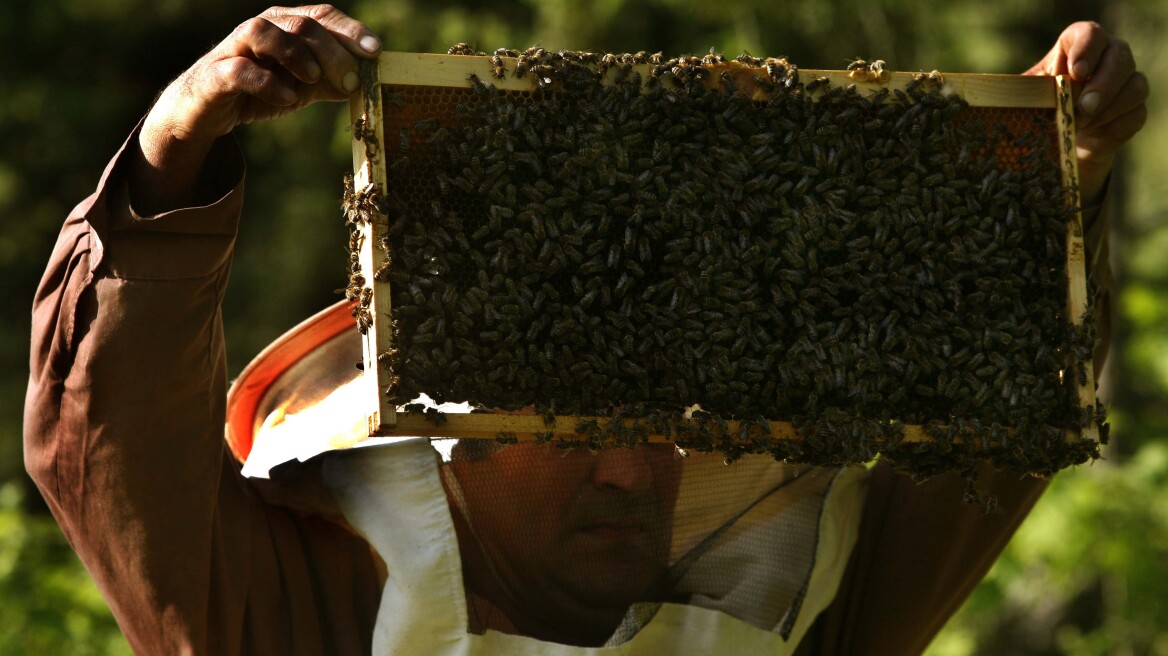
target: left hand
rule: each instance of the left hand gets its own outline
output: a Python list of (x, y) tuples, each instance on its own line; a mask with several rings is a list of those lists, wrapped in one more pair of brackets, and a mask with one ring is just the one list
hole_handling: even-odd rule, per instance
[(1078, 110), (1076, 117), (1081, 203), (1086, 207), (1101, 203), (1103, 189), (1117, 153), (1123, 145), (1143, 127), (1147, 117), (1146, 102), (1149, 91), (1148, 79), (1138, 71), (1129, 45), (1124, 41), (1110, 35), (1097, 23), (1085, 21), (1071, 24), (1062, 32), (1054, 46), (1045, 57), (1024, 73), (1028, 75), (1069, 75), (1077, 94), (1076, 106)]

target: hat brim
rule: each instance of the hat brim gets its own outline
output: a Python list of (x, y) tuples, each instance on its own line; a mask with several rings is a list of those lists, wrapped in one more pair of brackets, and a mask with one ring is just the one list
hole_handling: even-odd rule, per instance
[(318, 403), (334, 390), (358, 377), (360, 373), (356, 365), (361, 359), (361, 342), (352, 317), (352, 301), (341, 301), (315, 314), (282, 335), (257, 355), (232, 383), (227, 395), (225, 438), (232, 453), (239, 462), (246, 463), (252, 454), (257, 434), (275, 407), (285, 408), (291, 404), (306, 406)]

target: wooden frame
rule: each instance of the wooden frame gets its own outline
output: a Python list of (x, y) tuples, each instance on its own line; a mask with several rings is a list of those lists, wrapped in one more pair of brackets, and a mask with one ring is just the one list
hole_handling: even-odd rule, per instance
[[(390, 282), (376, 279), (366, 273), (372, 322), (364, 332), (364, 376), (367, 381), (369, 436), (407, 436), (495, 438), (578, 440), (577, 424), (591, 420), (610, 421), (607, 417), (558, 417), (556, 422), (547, 425), (541, 416), (506, 414), (448, 414), (440, 425), (420, 412), (397, 412), (385, 391), (393, 382), (389, 364), (377, 356), (393, 349), (389, 324)], [(410, 85), (470, 88), (468, 77), (472, 73), (504, 90), (532, 90), (536, 83), (531, 76), (494, 78), (490, 57), (387, 52), (362, 68), (362, 88), (351, 101), (355, 189), (386, 198), (393, 190), (386, 187), (387, 164), (380, 147), (385, 141), (381, 85)], [(944, 74), (945, 86), (963, 97), (972, 106), (1056, 110), (1059, 154), (1067, 200), (1076, 209), (1067, 231), (1068, 316), (1075, 326), (1082, 325), (1088, 306), (1082, 221), (1079, 211), (1078, 178), (1074, 136), (1074, 116), (1069, 83), (1064, 78), (1006, 75)], [(388, 217), (378, 208), (362, 226), (360, 265), (364, 272), (378, 271), (385, 263), (385, 255), (376, 247), (388, 230)], [(880, 82), (858, 79), (848, 71), (800, 70), (805, 79), (827, 77), (834, 86), (854, 84), (860, 89), (903, 89), (915, 78), (913, 73), (893, 72)], [(1094, 376), (1089, 361), (1085, 380), (1078, 388), (1079, 406), (1093, 409), (1095, 405)], [(772, 439), (801, 439), (792, 423), (771, 421), (770, 428)], [(1099, 429), (1095, 420), (1086, 429), (1066, 431), (1067, 442), (1088, 439), (1099, 442)], [(933, 439), (923, 426), (907, 425), (903, 442), (928, 442)], [(725, 423), (728, 434), (737, 435), (741, 424), (733, 420)], [(650, 434), (649, 441), (671, 441), (670, 437)], [(506, 70), (514, 70), (516, 60), (504, 57)], [(639, 68), (647, 79), (648, 65)], [(724, 67), (745, 66), (728, 61)]]

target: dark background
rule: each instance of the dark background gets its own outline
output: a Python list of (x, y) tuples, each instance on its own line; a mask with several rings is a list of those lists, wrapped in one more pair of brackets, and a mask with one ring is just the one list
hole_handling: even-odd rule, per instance
[[(788, 2), (661, 0), (503, 0), (486, 9), (468, 0), (358, 0), (336, 4), (373, 27), (391, 50), (439, 52), (458, 40), (488, 51), (503, 46), (651, 52), (785, 55), (803, 68), (841, 68), (857, 56), (886, 59), (893, 70), (1013, 73), (1023, 70), (1045, 53), (1068, 22), (1092, 18), (1130, 41), (1153, 87), (1149, 125), (1126, 152), (1113, 183), (1115, 263), (1121, 286), (1116, 305), (1118, 329), (1104, 392), (1111, 402), (1114, 442), (1103, 461), (1061, 474), (987, 580), (933, 646), (930, 654), (1168, 654), (1168, 450), (1162, 438), (1168, 425), (1168, 267), (1164, 163), (1155, 155), (1168, 145), (1159, 120), (1165, 113), (1156, 95), (1168, 77), (1158, 57), (1168, 3), (1034, 0), (1006, 3), (957, 0), (939, 8), (926, 0), (845, 0)], [(23, 396), (27, 381), (28, 307), (61, 223), (72, 206), (93, 191), (102, 169), (162, 87), (239, 23), (267, 7), (263, 3), (220, 0), (62, 0), (8, 4), (0, 14), (0, 298), (11, 299), (0, 319), (0, 633), (0, 652), (7, 654), (84, 654), (129, 653), (108, 612), (22, 471), (20, 439)], [(301, 319), (336, 299), (345, 282), (345, 232), (338, 208), (342, 174), (351, 167), (344, 107), (316, 106), (291, 117), (238, 130), (248, 157), (248, 199), (225, 311), (233, 376), (264, 345)]]

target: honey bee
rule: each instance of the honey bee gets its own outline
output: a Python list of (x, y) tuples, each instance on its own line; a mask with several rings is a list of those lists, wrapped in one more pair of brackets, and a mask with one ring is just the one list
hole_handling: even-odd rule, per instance
[(472, 87), (477, 95), (484, 95), (489, 92), (490, 88), (487, 84), (483, 83), (477, 75), (473, 73), (469, 74), (467, 79), (471, 82)]
[(701, 61), (702, 65), (706, 66), (710, 66), (726, 62), (725, 57), (721, 54), (715, 52), (715, 48), (711, 47), (708, 54), (704, 56)]
[(830, 85), (831, 81), (829, 77), (824, 76), (820, 76), (809, 82), (804, 87), (806, 92), (811, 93), (817, 92), (825, 87)]
[(503, 59), (502, 48), (491, 55), (491, 59), (493, 74), (496, 79), (504, 79), (506, 72), (506, 70)]

